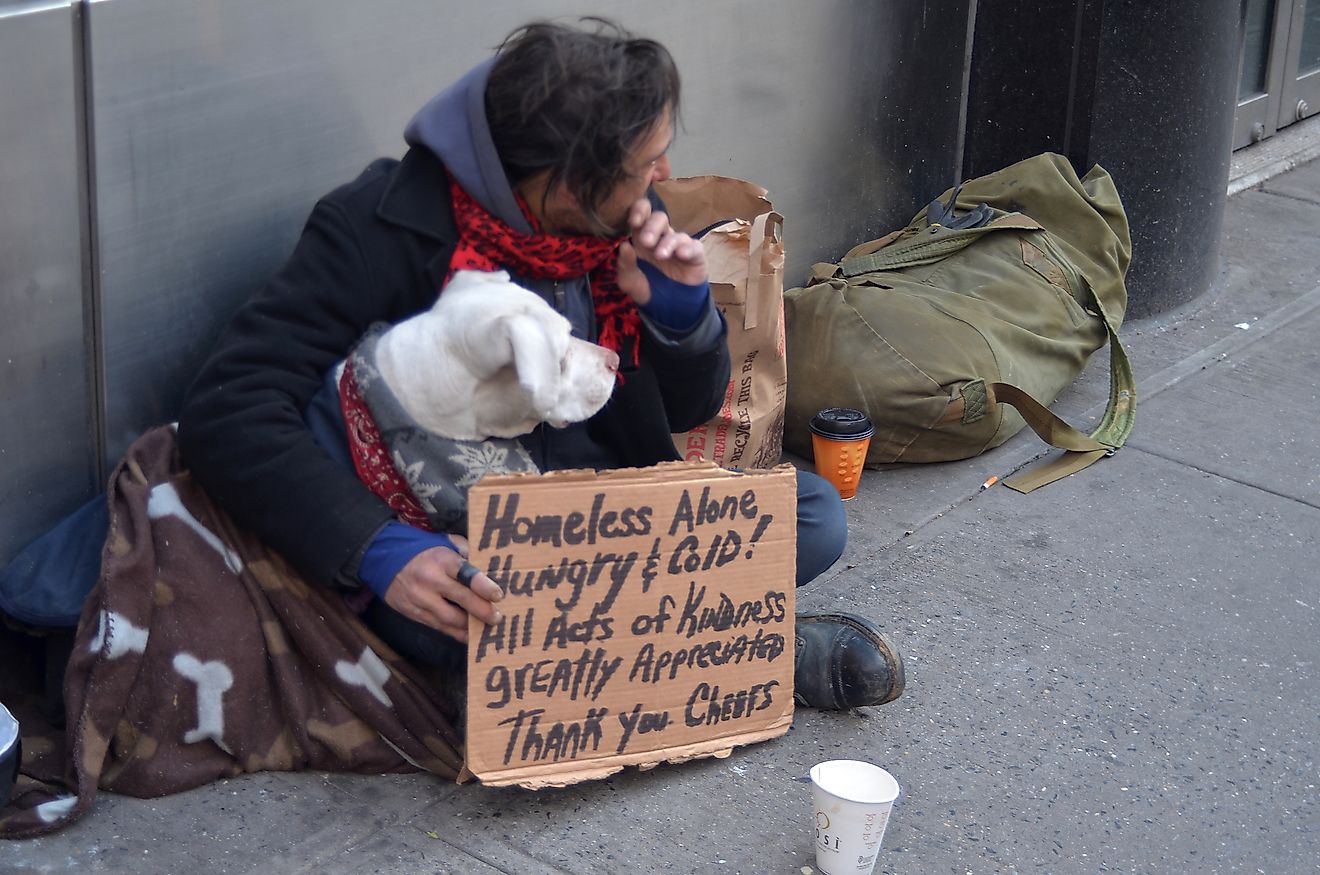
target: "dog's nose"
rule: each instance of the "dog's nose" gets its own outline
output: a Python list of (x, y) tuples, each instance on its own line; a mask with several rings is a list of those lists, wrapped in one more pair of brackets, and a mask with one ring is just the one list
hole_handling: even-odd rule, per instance
[(617, 353), (612, 350), (607, 349), (606, 352), (607, 353), (605, 361), (606, 367), (609, 371), (614, 372), (618, 371), (619, 359)]

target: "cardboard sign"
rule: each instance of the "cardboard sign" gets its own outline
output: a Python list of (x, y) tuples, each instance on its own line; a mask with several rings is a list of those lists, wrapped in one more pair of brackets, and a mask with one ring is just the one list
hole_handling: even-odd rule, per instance
[(491, 785), (558, 786), (607, 775), (631, 764), (645, 766), (711, 755), (726, 755), (733, 747), (785, 734), (793, 714), (796, 482), (791, 466), (739, 474), (704, 463), (674, 462), (650, 468), (595, 473), (578, 471), (483, 478), (469, 493), (470, 560), (504, 588), (503, 621), (490, 627), (472, 619), (468, 651), (467, 768)]

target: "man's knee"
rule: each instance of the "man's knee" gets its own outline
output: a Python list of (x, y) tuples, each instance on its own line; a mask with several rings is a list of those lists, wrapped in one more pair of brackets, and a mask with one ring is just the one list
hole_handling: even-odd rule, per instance
[(797, 499), (797, 586), (803, 586), (830, 568), (842, 555), (847, 541), (847, 518), (843, 503), (835, 487), (823, 478), (809, 472), (797, 471), (798, 492)]

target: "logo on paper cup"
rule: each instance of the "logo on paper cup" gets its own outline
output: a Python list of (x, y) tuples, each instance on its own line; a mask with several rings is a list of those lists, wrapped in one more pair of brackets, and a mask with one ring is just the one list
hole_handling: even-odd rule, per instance
[(821, 849), (834, 852), (840, 852), (840, 838), (836, 835), (829, 834), (831, 820), (825, 812), (818, 810), (816, 814), (816, 833), (818, 845)]

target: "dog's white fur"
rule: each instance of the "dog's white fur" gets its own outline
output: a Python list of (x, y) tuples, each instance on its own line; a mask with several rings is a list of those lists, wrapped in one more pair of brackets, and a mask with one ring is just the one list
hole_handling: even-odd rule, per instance
[(571, 336), (570, 322), (535, 293), (513, 283), (506, 272), (460, 271), (452, 278), (431, 309), (393, 326), (377, 340), (375, 365), (407, 413), (421, 428), (454, 440), (479, 440), (492, 437), (509, 438), (527, 434), (542, 420), (557, 428), (587, 419), (603, 407), (614, 389), (618, 364), (617, 353)]

